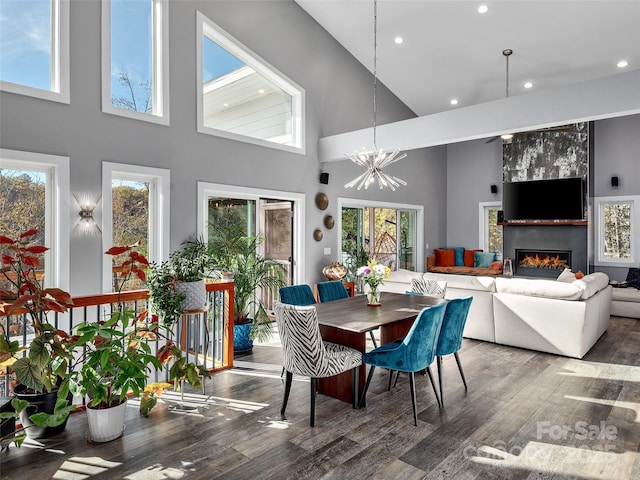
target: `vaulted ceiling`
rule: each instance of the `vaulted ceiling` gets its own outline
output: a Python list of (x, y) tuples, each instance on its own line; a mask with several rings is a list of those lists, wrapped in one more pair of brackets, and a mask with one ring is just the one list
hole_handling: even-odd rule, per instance
[[(423, 116), (506, 98), (506, 65), (503, 49), (513, 49), (509, 62), (509, 97), (560, 87), (640, 69), (640, 0), (613, 1), (569, 0), (551, 1), (529, 0), (516, 1), (418, 0), (378, 0), (377, 15), (377, 78), (419, 116)], [(295, 1), (367, 68), (373, 72), (373, 0), (297, 0)], [(482, 15), (476, 11), (480, 4), (488, 5), (488, 11)], [(616, 67), (621, 59), (629, 62), (626, 68)], [(403, 37), (403, 44), (393, 43), (396, 36)], [(534, 84), (530, 89), (523, 88), (525, 81)], [(451, 105), (451, 99), (457, 99), (457, 105)]]

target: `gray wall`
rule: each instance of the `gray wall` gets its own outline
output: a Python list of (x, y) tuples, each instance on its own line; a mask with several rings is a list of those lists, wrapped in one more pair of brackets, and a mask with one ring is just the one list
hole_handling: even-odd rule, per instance
[[(100, 91), (100, 3), (96, 1), (72, 0), (71, 8), (71, 104), (67, 105), (0, 92), (1, 128), (0, 144), (2, 148), (70, 156), (72, 192), (101, 192), (101, 162), (106, 161), (171, 169), (171, 250), (196, 230), (196, 184), (198, 180), (227, 184), (306, 193), (306, 270), (309, 283), (322, 279), (321, 268), (334, 259), (322, 256), (324, 246), (330, 246), (335, 256), (338, 234), (335, 230), (320, 243), (312, 239), (313, 229), (321, 225), (325, 213), (315, 208), (313, 198), (323, 185), (318, 184), (317, 143), (321, 136), (367, 127), (372, 123), (371, 74), (292, 1), (169, 1), (170, 45), (171, 126), (167, 127), (101, 113)], [(307, 136), (307, 155), (300, 155), (196, 133), (196, 9), (200, 11), (306, 90)], [(370, 189), (359, 193), (344, 190), (343, 185), (358, 172), (350, 162), (338, 162), (325, 169), (332, 173), (329, 187), (330, 205), (335, 206), (336, 196), (350, 196), (403, 203), (429, 204), (428, 213), (438, 231), (444, 231), (444, 220), (439, 214), (444, 208), (445, 147), (412, 152), (406, 160), (390, 168), (396, 175), (411, 181), (409, 186), (393, 193)], [(71, 290), (74, 295), (98, 293), (101, 289), (100, 272), (103, 253), (110, 245), (103, 245), (100, 238), (71, 236)], [(381, 84), (378, 90), (378, 123), (382, 124), (416, 116)], [(75, 221), (78, 212), (71, 211), (68, 216)]]
[[(447, 150), (447, 199), (446, 246), (466, 247), (470, 249), (479, 247), (479, 222), (478, 203), (483, 202), (501, 201), (502, 171), (502, 145), (500, 140), (489, 143), (483, 139), (448, 145)], [(498, 185), (498, 194), (492, 194), (490, 190), (491, 185)]]

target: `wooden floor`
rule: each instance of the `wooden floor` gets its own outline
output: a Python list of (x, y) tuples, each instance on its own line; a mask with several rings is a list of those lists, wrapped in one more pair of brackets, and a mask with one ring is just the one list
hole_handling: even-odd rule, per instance
[(387, 392), (387, 373), (381, 370), (374, 376), (365, 410), (355, 410), (339, 400), (318, 396), (316, 428), (308, 427), (309, 381), (295, 378), (285, 422), (279, 418), (282, 393), (280, 350), (276, 344), (255, 346), (253, 355), (237, 358), (237, 368), (216, 375), (207, 385), (208, 397), (196, 394), (185, 397), (199, 405), (198, 412), (178, 411), (168, 394), (147, 419), (138, 416), (137, 403), (130, 401), (124, 437), (99, 446), (86, 442), (87, 426), (84, 412), (72, 416), (64, 433), (41, 444), (31, 442), (0, 455), (0, 477), (12, 479), (218, 479), (304, 479), (308, 478), (357, 479), (552, 479), (569, 478), (610, 479), (640, 479), (640, 321), (613, 317), (608, 331), (582, 361), (466, 339), (460, 354), (470, 389), (465, 393), (453, 357), (445, 359), (445, 409), (438, 409), (427, 377), (418, 377), (419, 426), (413, 426), (408, 380), (402, 376), (396, 388)]

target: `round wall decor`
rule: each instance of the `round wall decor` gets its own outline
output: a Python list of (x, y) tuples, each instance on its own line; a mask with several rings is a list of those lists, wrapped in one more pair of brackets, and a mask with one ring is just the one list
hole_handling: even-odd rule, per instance
[(316, 196), (315, 200), (317, 208), (321, 210), (325, 210), (328, 206), (329, 202), (328, 196), (324, 193), (320, 192)]
[(317, 241), (321, 241), (323, 237), (323, 234), (321, 230), (319, 229), (315, 229), (313, 233), (313, 238)]
[(326, 215), (324, 218), (324, 225), (327, 229), (331, 230), (334, 226), (335, 222), (333, 217), (330, 215)]

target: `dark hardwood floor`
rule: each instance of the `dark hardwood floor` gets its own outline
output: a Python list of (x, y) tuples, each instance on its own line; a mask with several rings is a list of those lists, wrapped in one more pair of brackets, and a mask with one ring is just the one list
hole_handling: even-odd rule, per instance
[(207, 384), (208, 399), (198, 393), (187, 393), (185, 398), (199, 407), (197, 413), (173, 409), (177, 395), (168, 393), (147, 418), (139, 417), (136, 400), (129, 403), (124, 437), (104, 444), (87, 443), (87, 423), (84, 413), (73, 414), (64, 433), (41, 443), (31, 441), (0, 455), (0, 477), (12, 479), (229, 479), (355, 479), (366, 478), (391, 479), (640, 479), (640, 320), (612, 317), (608, 331), (582, 361), (466, 339), (460, 355), (470, 389), (465, 393), (453, 356), (445, 358), (445, 409), (439, 409), (426, 376), (416, 378), (420, 425), (413, 426), (408, 380), (401, 376), (396, 388), (386, 391), (388, 373), (379, 370), (372, 381), (365, 409), (353, 410), (348, 404), (318, 395), (315, 428), (309, 428), (309, 381), (295, 376), (285, 422), (279, 416), (284, 383), (280, 380), (281, 352), (277, 344), (255, 345), (253, 354), (236, 359), (236, 368), (216, 375)]

